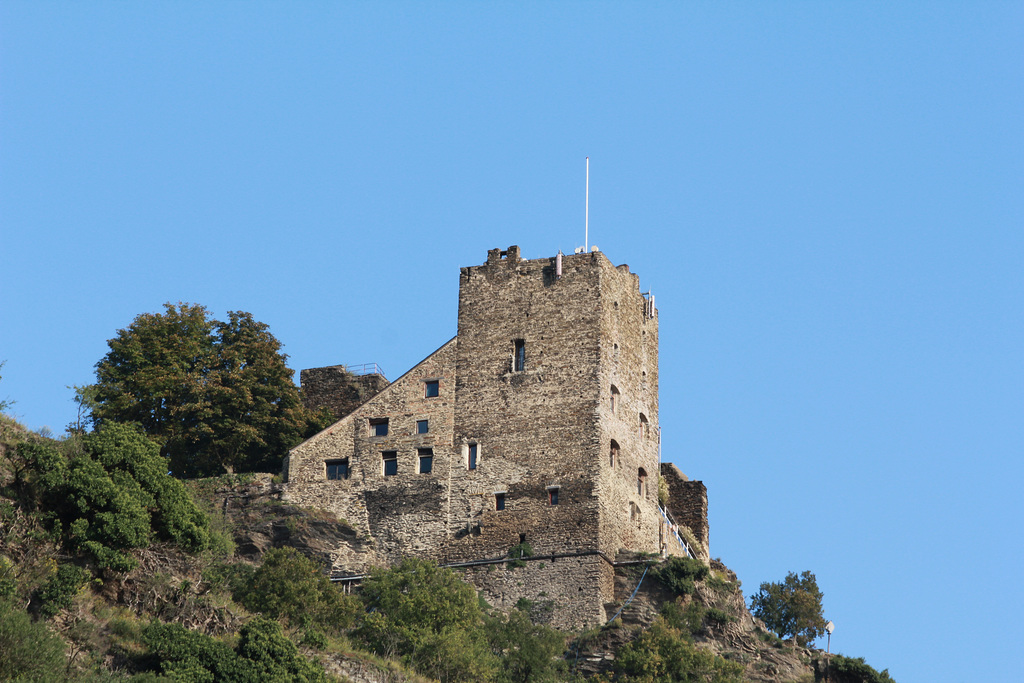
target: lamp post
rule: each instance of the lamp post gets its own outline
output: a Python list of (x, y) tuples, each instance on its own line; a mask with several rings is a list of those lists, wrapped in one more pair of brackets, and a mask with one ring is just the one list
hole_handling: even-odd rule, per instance
[(826, 667), (826, 681), (829, 681), (830, 677), (830, 641), (831, 635), (835, 628), (833, 621), (828, 621), (825, 626), (825, 629), (827, 633)]

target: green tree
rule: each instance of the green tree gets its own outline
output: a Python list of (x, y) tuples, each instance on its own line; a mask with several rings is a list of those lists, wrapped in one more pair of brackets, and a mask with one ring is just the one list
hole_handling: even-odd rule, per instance
[(345, 594), (329, 580), (318, 564), (292, 548), (270, 549), (264, 556), (263, 563), (245, 582), (234, 587), (233, 598), (249, 610), (273, 618), (286, 618), (293, 627), (315, 627), (337, 633), (351, 626), (359, 608), (358, 600)]
[(360, 595), (368, 612), (363, 623), (353, 634), (373, 651), (385, 657), (399, 657), (422, 674), (438, 679), (444, 683), (451, 681), (488, 681), (493, 679), (496, 663), (489, 650), (484, 631), (484, 615), (474, 589), (459, 579), (451, 570), (440, 568), (424, 559), (408, 558), (390, 570), (375, 570), (366, 580)]
[(817, 585), (815, 575), (809, 571), (805, 571), (798, 575), (790, 571), (782, 583), (765, 582), (760, 585), (759, 592), (751, 597), (751, 610), (754, 615), (763, 621), (768, 628), (781, 638), (795, 637), (800, 644), (807, 645), (823, 634), (826, 622), (823, 617), (822, 594)]
[(135, 564), (129, 550), (149, 545), (153, 536), (174, 543), (191, 552), (202, 550), (208, 542), (206, 517), (194, 504), (181, 482), (167, 475), (167, 461), (160, 456), (158, 447), (134, 426), (107, 422), (98, 431), (81, 438), (81, 448), (69, 458), (48, 442), (23, 443), (18, 446), (18, 454), (29, 465), (25, 477), (26, 498), (38, 506), (51, 519), (68, 547), (92, 557), (100, 567), (128, 572)]
[(98, 425), (106, 421), (137, 422), (159, 445), (178, 476), (211, 476), (222, 472), (275, 470), (288, 449), (325, 424), (325, 415), (304, 409), (280, 344), (265, 325), (244, 312), (229, 312), (227, 322), (214, 321), (202, 305), (167, 303), (164, 313), (143, 313), (107, 343), (111, 351), (96, 365), (97, 384), (91, 397), (93, 421)]

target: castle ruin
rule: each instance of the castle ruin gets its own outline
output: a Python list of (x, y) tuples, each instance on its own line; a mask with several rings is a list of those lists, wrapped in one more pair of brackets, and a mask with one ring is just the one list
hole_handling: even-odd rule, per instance
[[(687, 480), (674, 465), (661, 463), (658, 403), (658, 311), (627, 265), (615, 266), (599, 251), (523, 261), (514, 247), (490, 250), (485, 264), (461, 269), (457, 335), (392, 383), (353, 378), (372, 397), (354, 406), (344, 371), (327, 368), (302, 371), (302, 382), (327, 382), (313, 392), (315, 403), (331, 405), (340, 420), (292, 450), (286, 462), (286, 498), (296, 504), (330, 510), (357, 530), (356, 541), (338, 548), (331, 571), (336, 579), (357, 578), (372, 566), (391, 565), (412, 554), (458, 569), (494, 605), (508, 609), (522, 599), (548, 606), (551, 625), (576, 628), (606, 622), (614, 599), (614, 566), (637, 554), (690, 555), (708, 561), (707, 495), (702, 482)], [(659, 474), (670, 494), (666, 507), (659, 506)]]

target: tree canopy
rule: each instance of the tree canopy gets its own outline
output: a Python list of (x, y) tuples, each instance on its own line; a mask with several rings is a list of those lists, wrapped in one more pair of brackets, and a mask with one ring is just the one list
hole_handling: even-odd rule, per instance
[(109, 352), (96, 365), (97, 382), (91, 396), (93, 421), (100, 426), (106, 421), (137, 422), (161, 447), (162, 454), (169, 459), (176, 476), (209, 476), (225, 472), (275, 470), (288, 449), (325, 424), (324, 415), (305, 410), (278, 340), (249, 313), (232, 311), (225, 323), (211, 318), (206, 308), (196, 304), (166, 304), (164, 313), (143, 313), (108, 342)]
[(824, 618), (822, 605), (823, 595), (817, 585), (815, 575), (809, 571), (805, 571), (798, 575), (790, 571), (782, 583), (765, 582), (760, 585), (759, 592), (751, 597), (751, 610), (754, 615), (762, 620), (768, 628), (781, 638), (794, 637), (804, 646), (824, 634), (826, 622)]

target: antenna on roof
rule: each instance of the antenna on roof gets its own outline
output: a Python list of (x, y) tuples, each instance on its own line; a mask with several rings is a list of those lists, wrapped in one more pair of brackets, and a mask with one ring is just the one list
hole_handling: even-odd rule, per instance
[(589, 237), (589, 155), (586, 158), (586, 180), (585, 225), (585, 239), (584, 252), (588, 251)]

